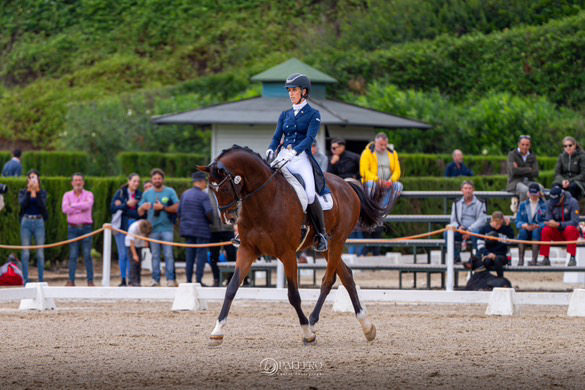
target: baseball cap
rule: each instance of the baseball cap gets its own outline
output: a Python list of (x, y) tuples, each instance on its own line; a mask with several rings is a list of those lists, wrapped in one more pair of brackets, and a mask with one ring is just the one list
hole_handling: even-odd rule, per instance
[(538, 184), (534, 183), (533, 183), (531, 184), (530, 184), (528, 192), (532, 195), (536, 195), (540, 193), (540, 187)]
[(549, 200), (552, 205), (554, 205), (558, 204), (564, 193), (561, 187), (559, 186), (554, 186), (550, 191), (549, 196)]
[(201, 172), (202, 171), (198, 171), (192, 174), (192, 180), (193, 182), (198, 181), (202, 181), (206, 180), (206, 176), (205, 173)]

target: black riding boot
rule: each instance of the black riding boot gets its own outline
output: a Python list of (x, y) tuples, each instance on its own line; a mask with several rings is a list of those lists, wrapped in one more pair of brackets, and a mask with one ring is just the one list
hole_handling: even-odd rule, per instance
[(318, 199), (315, 199), (313, 203), (309, 204), (308, 207), (309, 215), (316, 230), (315, 239), (315, 251), (320, 252), (324, 252), (328, 250), (328, 244), (326, 234), (324, 215), (322, 208)]

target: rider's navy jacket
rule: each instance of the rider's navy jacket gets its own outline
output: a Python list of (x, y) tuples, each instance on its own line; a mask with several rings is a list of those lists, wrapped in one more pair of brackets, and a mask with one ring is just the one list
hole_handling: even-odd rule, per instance
[(321, 195), (330, 192), (326, 186), (323, 173), (311, 153), (311, 147), (317, 135), (321, 125), (321, 117), (319, 111), (306, 104), (295, 117), (293, 108), (282, 112), (279, 118), (276, 130), (271, 143), (269, 149), (276, 151), (284, 134), (283, 148), (290, 146), (296, 151), (297, 155), (305, 151), (310, 160), (313, 168), (316, 184), (317, 193)]
[(279, 145), (282, 137), (284, 135), (284, 145), (285, 149), (289, 144), (296, 151), (297, 155), (305, 150), (310, 157), (312, 144), (316, 137), (321, 125), (321, 119), (319, 111), (314, 109), (307, 103), (295, 117), (293, 108), (282, 112), (279, 118), (276, 130), (269, 148), (275, 151)]

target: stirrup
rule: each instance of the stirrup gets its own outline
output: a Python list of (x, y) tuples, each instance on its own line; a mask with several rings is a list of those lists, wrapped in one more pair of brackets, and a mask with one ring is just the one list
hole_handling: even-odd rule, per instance
[(320, 233), (316, 233), (315, 235), (314, 242), (314, 248), (316, 252), (326, 252), (328, 249), (328, 242), (327, 238), (324, 234)]
[(237, 248), (240, 246), (241, 242), (239, 238), (239, 234), (235, 236), (235, 237), (230, 240), (233, 246)]

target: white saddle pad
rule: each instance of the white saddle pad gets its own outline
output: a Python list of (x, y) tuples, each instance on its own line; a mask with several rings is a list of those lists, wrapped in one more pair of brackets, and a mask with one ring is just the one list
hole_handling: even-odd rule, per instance
[[(286, 179), (291, 185), (295, 191), (301, 204), (303, 210), (306, 214), (308, 203), (308, 198), (305, 190), (298, 180), (289, 171), (286, 166), (281, 169), (282, 173)], [(322, 207), (323, 211), (331, 210), (333, 206), (333, 198), (330, 192), (323, 196), (316, 195)]]

